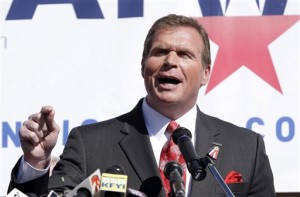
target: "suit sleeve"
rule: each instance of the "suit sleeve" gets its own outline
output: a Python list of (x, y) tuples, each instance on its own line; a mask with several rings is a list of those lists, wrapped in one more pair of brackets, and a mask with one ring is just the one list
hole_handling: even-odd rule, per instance
[(258, 135), (257, 140), (257, 148), (256, 157), (255, 168), (252, 181), (250, 186), (249, 193), (249, 197), (262, 197), (260, 196), (269, 197), (276, 197), (274, 185), (273, 175), (268, 157), (266, 153), (265, 148), (264, 142), (262, 137), (259, 133)]
[(49, 180), (49, 186), (48, 184), (49, 190), (61, 191), (68, 189), (72, 190), (75, 187), (87, 177), (86, 166), (86, 162), (85, 147), (80, 134), (77, 127), (71, 130), (71, 131), (68, 137), (67, 143), (66, 143), (62, 154), (60, 157), (60, 161), (57, 163)]
[(11, 174), (11, 180), (8, 189), (8, 194), (12, 189), (16, 188), (26, 194), (35, 194), (39, 196), (41, 196), (48, 193), (47, 182), (48, 184), (49, 175), (49, 171), (44, 175), (33, 180), (23, 183), (17, 183), (15, 178), (18, 172), (20, 164), (21, 159), (19, 159), (19, 160), (14, 167)]
[(20, 159), (17, 163), (13, 169), (11, 175), (11, 179), (8, 190), (8, 194), (14, 187), (18, 189), (24, 193), (32, 193), (36, 194), (40, 196), (44, 194), (48, 194), (48, 191), (53, 190), (58, 192), (62, 192), (66, 190), (72, 189), (80, 183), (86, 176), (86, 161), (83, 142), (79, 132), (77, 128), (74, 128), (70, 133), (62, 155), (59, 162), (56, 165), (54, 169), (51, 177), (49, 179), (49, 172), (42, 176), (36, 179), (20, 184), (15, 181), (16, 174), (17, 175), (20, 163)]

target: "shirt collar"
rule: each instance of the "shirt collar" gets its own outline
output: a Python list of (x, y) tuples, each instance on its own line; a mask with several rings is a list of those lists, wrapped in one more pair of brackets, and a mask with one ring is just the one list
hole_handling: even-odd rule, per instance
[[(149, 106), (145, 98), (144, 97), (143, 101), (142, 110), (144, 117), (145, 123), (150, 137), (155, 135), (155, 138), (160, 139), (164, 136), (164, 133), (168, 124), (168, 123), (172, 120), (167, 117), (163, 115)], [(195, 104), (188, 112), (176, 120), (177, 123), (181, 126), (186, 128), (191, 131), (193, 137), (195, 133), (197, 110), (197, 108)]]

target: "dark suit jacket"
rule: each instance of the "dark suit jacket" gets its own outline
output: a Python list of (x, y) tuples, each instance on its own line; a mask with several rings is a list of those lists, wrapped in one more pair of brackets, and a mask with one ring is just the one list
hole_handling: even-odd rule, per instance
[[(75, 187), (98, 168), (103, 172), (114, 164), (118, 164), (123, 167), (125, 172), (128, 176), (128, 187), (142, 191), (150, 197), (164, 196), (162, 186), (156, 161), (151, 146), (147, 130), (145, 125), (141, 108), (142, 102), (141, 100), (134, 109), (130, 112), (121, 116), (106, 121), (74, 128), (70, 133), (62, 155), (59, 162), (54, 169), (53, 174), (49, 179), (48, 189), (60, 189), (67, 187), (71, 189)], [(243, 183), (228, 184), (235, 196), (253, 196), (262, 197), (275, 196), (273, 181), (273, 177), (268, 158), (266, 154), (263, 139), (259, 134), (223, 121), (219, 119), (206, 115), (198, 109), (196, 128), (196, 143), (195, 148), (199, 157), (204, 157), (212, 146), (214, 142), (222, 144), (215, 166), (223, 178), (232, 170), (242, 173)], [(207, 168), (207, 175), (205, 179), (199, 182), (192, 181), (191, 192), (191, 197), (205, 196), (210, 197), (225, 196), (221, 188)], [(35, 180), (22, 184), (15, 184), (14, 177), (18, 168), (18, 163), (13, 170), (9, 190), (16, 187), (25, 192), (32, 192), (40, 195), (47, 192), (48, 174)], [(65, 182), (60, 178), (64, 177)]]

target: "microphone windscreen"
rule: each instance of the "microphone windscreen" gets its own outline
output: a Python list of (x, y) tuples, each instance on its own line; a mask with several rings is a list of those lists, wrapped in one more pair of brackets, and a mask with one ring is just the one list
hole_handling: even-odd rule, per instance
[(169, 162), (165, 165), (164, 172), (165, 176), (169, 179), (170, 178), (170, 174), (175, 170), (177, 170), (181, 177), (183, 174), (183, 168), (179, 163), (172, 161), (170, 162)]
[(77, 190), (77, 194), (76, 197), (92, 197), (92, 195), (90, 191), (88, 189), (84, 188), (80, 188)]
[(179, 139), (184, 136), (189, 136), (187, 137), (192, 138), (192, 135), (190, 131), (184, 127), (180, 127), (176, 129), (175, 129), (172, 135), (172, 138), (175, 144), (177, 144)]
[(106, 170), (106, 173), (117, 174), (125, 174), (125, 173), (121, 167), (122, 166), (116, 165), (114, 165), (110, 167)]

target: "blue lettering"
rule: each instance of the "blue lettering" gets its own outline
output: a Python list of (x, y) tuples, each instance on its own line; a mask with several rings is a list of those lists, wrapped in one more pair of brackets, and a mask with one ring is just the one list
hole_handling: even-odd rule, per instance
[(6, 20), (30, 19), (32, 19), (35, 11), (38, 5), (45, 4), (72, 4), (76, 14), (77, 18), (85, 19), (90, 18), (104, 18), (100, 7), (97, 1), (98, 0), (75, 0), (77, 1), (69, 0), (26, 0), (28, 1), (20, 0), (14, 0), (12, 3), (7, 16)]
[[(283, 142), (287, 142), (292, 141), (295, 135), (295, 124), (294, 120), (290, 117), (280, 117), (276, 123), (276, 136), (279, 141)], [(16, 122), (15, 123), (15, 128), (11, 127), (8, 122), (4, 121), (3, 123), (2, 121), (2, 146), (3, 148), (7, 148), (9, 139), (12, 141), (15, 146), (16, 147), (20, 147), (19, 132), (22, 123), (18, 121)], [(262, 118), (257, 117), (253, 117), (248, 120), (246, 124), (246, 128), (253, 130), (253, 126), (256, 125), (261, 125), (259, 126), (265, 125), (265, 123)], [(65, 120), (63, 121), (62, 132), (62, 144), (65, 145), (67, 141), (69, 133), (69, 120)], [(92, 124), (97, 122), (97, 120), (93, 119), (90, 118), (83, 121), (81, 124), (82, 125)]]
[[(202, 15), (205, 16), (223, 16), (223, 13), (222, 8), (220, 2), (220, 0), (198, 0), (198, 3), (202, 12)], [(227, 0), (226, 4), (226, 8), (228, 5), (230, 0)]]
[(265, 3), (264, 8), (262, 14), (263, 15), (283, 15), (284, 13), (284, 11), (286, 6), (287, 0), (266, 0)]
[(65, 145), (67, 141), (69, 132), (69, 121), (68, 120), (64, 120), (63, 123), (63, 145)]
[(8, 138), (10, 138), (15, 145), (16, 147), (20, 147), (19, 135), (18, 134), (21, 127), (21, 122), (16, 122), (15, 129), (15, 131), (13, 130), (7, 122), (2, 122), (2, 132), (3, 130), (2, 139), (2, 147), (8, 147)]
[(82, 124), (83, 125), (85, 125), (94, 123), (98, 122), (94, 119), (87, 119), (83, 121)]
[[(202, 12), (203, 16), (224, 16), (221, 5), (220, 0), (198, 0), (198, 3)], [(283, 15), (287, 2), (287, 0), (266, 0), (264, 5), (263, 8), (262, 15)], [(230, 0), (226, 0), (225, 11), (225, 13), (227, 9), (230, 2)], [(257, 5), (260, 10), (260, 7), (259, 0), (256, 0)]]
[(116, 183), (117, 188), (120, 189), (125, 189), (125, 185), (124, 184), (120, 184)]
[(109, 183), (106, 183), (102, 182), (102, 187), (104, 187), (108, 188), (109, 187)]
[[(67, 141), (70, 130), (69, 132), (69, 120), (64, 120), (63, 123), (63, 138), (62, 142), (64, 146), (65, 145)], [(94, 123), (98, 122), (94, 119), (87, 119), (83, 121), (81, 125), (85, 125)]]
[(258, 124), (259, 125), (264, 125), (264, 121), (260, 118), (256, 117), (252, 117), (254, 118), (250, 118), (247, 122), (246, 127), (247, 128), (251, 130), (252, 130), (252, 127), (254, 123)]
[[(11, 20), (32, 19), (38, 5), (47, 4), (72, 4), (77, 17), (77, 18), (82, 19), (103, 19), (104, 17), (100, 7), (97, 0), (26, 0), (28, 1), (20, 0), (13, 0), (11, 6), (7, 15), (6, 20)], [(143, 17), (144, 0), (118, 0), (118, 18)], [(220, 0), (198, 0), (198, 3), (204, 17), (205, 16), (224, 16)], [(283, 15), (288, 0), (266, 0), (263, 8), (262, 15)], [(226, 0), (225, 11), (226, 12), (228, 6), (231, 0)], [(256, 1), (259, 10), (260, 8), (259, 0)]]
[(143, 17), (143, 0), (118, 0), (118, 18), (122, 18), (139, 17)]
[[(252, 117), (254, 118), (250, 118), (247, 122), (246, 124), (246, 128), (247, 128), (251, 130), (254, 130), (252, 128), (254, 127), (252, 127), (254, 123), (258, 124), (259, 125), (264, 125), (264, 121), (260, 118), (256, 117)], [(263, 137), (265, 136), (263, 135), (262, 135)]]
[[(276, 124), (276, 135), (279, 140), (283, 142), (288, 142), (292, 140), (295, 134), (295, 125), (293, 120), (289, 117), (283, 117), (279, 119)], [(283, 134), (283, 125), (286, 124), (287, 124), (288, 128), (285, 132), (288, 134), (285, 137)]]

